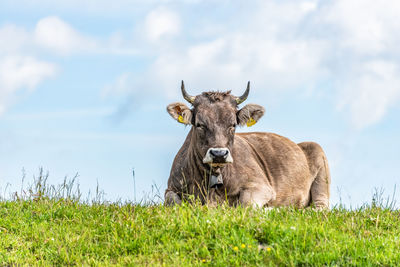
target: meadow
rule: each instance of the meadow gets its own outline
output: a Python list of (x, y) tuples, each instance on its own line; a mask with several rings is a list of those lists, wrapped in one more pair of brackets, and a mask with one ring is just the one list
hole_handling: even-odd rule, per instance
[(138, 203), (105, 201), (98, 189), (91, 198), (83, 200), (75, 178), (57, 186), (48, 185), (45, 176), (41, 175), (29, 186), (0, 201), (0, 265), (45, 265), (145, 266), (398, 266), (400, 262), (400, 211), (394, 208), (393, 203), (384, 201), (379, 195), (373, 199), (371, 203), (359, 208), (351, 210), (338, 206), (328, 211), (316, 211), (309, 208), (305, 209), (283, 208), (269, 210), (238, 207), (234, 208), (223, 205), (216, 208), (194, 204), (185, 203), (180, 206), (168, 207), (150, 201)]

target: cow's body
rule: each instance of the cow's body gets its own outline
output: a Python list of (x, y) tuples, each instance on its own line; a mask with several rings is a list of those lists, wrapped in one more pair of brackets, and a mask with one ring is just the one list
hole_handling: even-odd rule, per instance
[[(227, 200), (231, 205), (280, 206), (289, 206), (304, 207), (312, 204), (320, 208), (327, 208), (329, 204), (329, 197), (330, 177), (328, 165), (324, 152), (318, 144), (311, 142), (297, 144), (286, 138), (276, 134), (259, 132), (232, 134), (233, 141), (227, 145), (234, 162), (221, 165), (205, 164), (204, 149), (198, 149), (199, 136), (194, 125), (181, 148), (175, 158), (172, 167), (165, 196), (165, 200), (167, 204), (179, 203), (184, 199), (192, 195), (204, 203), (214, 204)], [(210, 186), (210, 180), (212, 176), (221, 175), (223, 183), (217, 186)], [(220, 101), (208, 103), (213, 110), (225, 111), (226, 107), (218, 107)], [(221, 147), (220, 143), (228, 142), (219, 140), (217, 135), (214, 147)], [(196, 108), (200, 109), (195, 102), (193, 112), (198, 112)], [(225, 119), (225, 114), (220, 121), (222, 125)], [(213, 131), (210, 126), (210, 131), (218, 132), (217, 127)], [(218, 124), (218, 116), (213, 118)], [(238, 120), (242, 116), (238, 114)]]

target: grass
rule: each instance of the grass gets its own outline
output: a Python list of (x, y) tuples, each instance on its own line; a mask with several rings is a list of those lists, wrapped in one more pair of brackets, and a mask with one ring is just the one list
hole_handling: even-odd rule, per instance
[(64, 182), (60, 187), (48, 186), (42, 176), (27, 190), (14, 195), (12, 199), (0, 201), (0, 265), (104, 265), (197, 266), (318, 266), (323, 265), (336, 266), (398, 266), (400, 262), (400, 212), (377, 201), (356, 210), (347, 210), (340, 207), (320, 212), (309, 209), (280, 208), (268, 211), (260, 209), (222, 206), (215, 208), (193, 204), (185, 204), (173, 207), (165, 207), (159, 204), (108, 203), (97, 196), (90, 200), (81, 201), (75, 181)]

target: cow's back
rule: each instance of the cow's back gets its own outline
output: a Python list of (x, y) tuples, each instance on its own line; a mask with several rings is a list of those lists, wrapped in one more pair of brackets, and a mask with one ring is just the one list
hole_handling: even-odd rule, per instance
[[(276, 199), (268, 203), (272, 206), (290, 205), (301, 206), (306, 206), (309, 201), (309, 193), (312, 181), (306, 157), (302, 150), (298, 145), (287, 138), (273, 133), (255, 132), (249, 133), (237, 133), (235, 137), (235, 142), (233, 151), (234, 163), (238, 171), (237, 175), (242, 176), (245, 170), (250, 183), (257, 184), (267, 181), (276, 192)], [(246, 166), (252, 166), (250, 169)]]

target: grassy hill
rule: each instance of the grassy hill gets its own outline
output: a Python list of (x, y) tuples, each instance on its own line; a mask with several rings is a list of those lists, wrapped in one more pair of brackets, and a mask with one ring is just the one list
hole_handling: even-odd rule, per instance
[(289, 208), (267, 210), (225, 206), (210, 208), (206, 206), (185, 204), (181, 206), (167, 207), (160, 205), (135, 205), (131, 203), (108, 203), (104, 201), (80, 201), (74, 192), (64, 182), (64, 188), (49, 187), (45, 185), (35, 185), (22, 197), (17, 195), (11, 200), (0, 200), (0, 265), (16, 264), (39, 265), (123, 265), (208, 266), (303, 266), (307, 265), (370, 266), (398, 266), (400, 262), (400, 211), (387, 208), (375, 204), (351, 211), (339, 208), (321, 212), (310, 209), (301, 210)]

